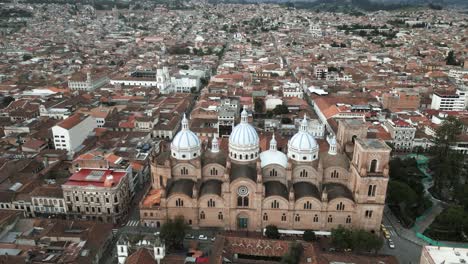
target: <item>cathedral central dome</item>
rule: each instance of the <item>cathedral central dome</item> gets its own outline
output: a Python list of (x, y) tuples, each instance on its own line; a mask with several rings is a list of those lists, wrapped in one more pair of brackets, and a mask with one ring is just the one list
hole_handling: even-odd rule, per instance
[(184, 113), (182, 124), (182, 129), (176, 135), (173, 139), (171, 144), (171, 148), (172, 156), (178, 159), (186, 160), (190, 159), (195, 158), (200, 155), (201, 143), (199, 139), (196, 134), (191, 131), (188, 126), (188, 121)]
[(288, 157), (295, 160), (300, 161), (311, 161), (317, 159), (319, 147), (315, 139), (311, 134), (307, 132), (307, 128), (308, 124), (306, 116), (305, 115), (300, 127), (299, 132), (292, 137), (288, 143)]
[(233, 130), (229, 137), (229, 143), (230, 155), (232, 159), (239, 160), (252, 160), (257, 158), (258, 154), (259, 142), (259, 138), (257, 133), (254, 127), (248, 123), (248, 114), (245, 107), (241, 114), (241, 121)]

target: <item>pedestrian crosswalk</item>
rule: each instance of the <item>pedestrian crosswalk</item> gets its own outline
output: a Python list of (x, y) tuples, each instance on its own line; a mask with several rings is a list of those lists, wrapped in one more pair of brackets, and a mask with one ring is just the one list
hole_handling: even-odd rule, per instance
[(137, 220), (131, 220), (127, 222), (126, 226), (133, 227), (139, 226), (139, 221)]
[(116, 235), (117, 234), (119, 230), (117, 229), (112, 229), (113, 236), (114, 235)]

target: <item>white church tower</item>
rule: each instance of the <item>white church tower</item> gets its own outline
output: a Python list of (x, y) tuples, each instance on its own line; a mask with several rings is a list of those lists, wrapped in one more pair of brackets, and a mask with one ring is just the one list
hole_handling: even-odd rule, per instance
[(169, 71), (167, 67), (163, 67), (162, 69), (157, 69), (156, 76), (157, 87), (159, 90), (161, 94), (168, 94), (172, 92), (173, 91), (172, 86), (171, 80), (169, 75)]

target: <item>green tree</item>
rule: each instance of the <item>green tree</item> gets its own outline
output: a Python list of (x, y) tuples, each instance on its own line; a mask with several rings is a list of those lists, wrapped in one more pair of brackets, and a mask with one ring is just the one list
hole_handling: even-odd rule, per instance
[(263, 111), (263, 106), (264, 104), (262, 99), (260, 98), (255, 98), (254, 101), (254, 111), (257, 113), (262, 113)]
[(273, 110), (273, 114), (276, 115), (288, 114), (289, 112), (289, 110), (286, 105), (276, 105), (276, 106)]
[(265, 234), (268, 238), (273, 239), (278, 239), (280, 236), (277, 226), (273, 225), (267, 225), (265, 229)]
[(433, 150), (432, 148), (433, 157), (430, 163), (431, 169), (435, 172), (433, 173), (434, 185), (434, 190), (437, 195), (444, 199), (450, 199), (453, 194), (450, 192), (460, 183), (460, 176), (462, 169), (463, 155), (452, 149), (462, 131), (463, 124), (459, 119), (453, 116), (449, 116), (439, 127), (436, 132), (436, 135), (433, 141), (434, 145)]
[(459, 64), (459, 62), (457, 60), (453, 50), (450, 50), (445, 60), (447, 65), (453, 65), (458, 66)]
[(303, 237), (304, 241), (305, 241), (309, 242), (314, 241), (316, 240), (316, 236), (314, 231), (312, 230), (306, 230), (303, 235)]
[(304, 250), (302, 244), (295, 242), (291, 244), (288, 252), (286, 255), (284, 255), (280, 263), (283, 264), (296, 264), (300, 263), (300, 260)]
[(354, 251), (363, 252), (372, 252), (372, 251), (376, 252), (382, 247), (383, 243), (382, 239), (376, 235), (364, 230), (361, 229), (352, 231), (351, 236), (351, 247)]
[(183, 216), (177, 216), (174, 220), (170, 219), (166, 223), (162, 225), (161, 230), (160, 236), (167, 246), (171, 249), (176, 249), (181, 248), (185, 234), (191, 229), (185, 222)]
[(22, 58), (24, 62), (25, 61), (32, 59), (32, 55), (28, 54), (24, 54)]
[(352, 242), (352, 234), (351, 230), (346, 229), (342, 226), (341, 225), (331, 231), (331, 241), (333, 246), (340, 249), (344, 249), (351, 248)]

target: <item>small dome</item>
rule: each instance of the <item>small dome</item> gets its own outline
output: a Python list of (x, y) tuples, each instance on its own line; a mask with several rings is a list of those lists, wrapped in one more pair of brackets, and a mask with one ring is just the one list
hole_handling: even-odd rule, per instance
[(317, 159), (318, 149), (318, 145), (315, 139), (311, 134), (307, 132), (307, 128), (308, 124), (306, 115), (302, 122), (298, 133), (293, 136), (288, 143), (288, 156), (293, 159), (300, 161), (309, 161)]
[(182, 122), (182, 129), (176, 135), (173, 139), (171, 144), (171, 148), (172, 156), (178, 159), (191, 159), (199, 156), (201, 143), (199, 139), (196, 134), (189, 130), (188, 125), (188, 121), (184, 113), (184, 116)]
[(261, 166), (262, 168), (271, 164), (276, 164), (281, 166), (285, 168), (287, 167), (288, 161), (287, 155), (280, 151), (274, 150), (276, 151), (269, 150), (265, 151), (260, 154)]
[(271, 164), (277, 164), (285, 168), (287, 167), (288, 160), (287, 155), (282, 152), (277, 150), (277, 142), (275, 138), (275, 137), (274, 133), (270, 142), (270, 149), (261, 153), (260, 155), (261, 165), (262, 168)]

